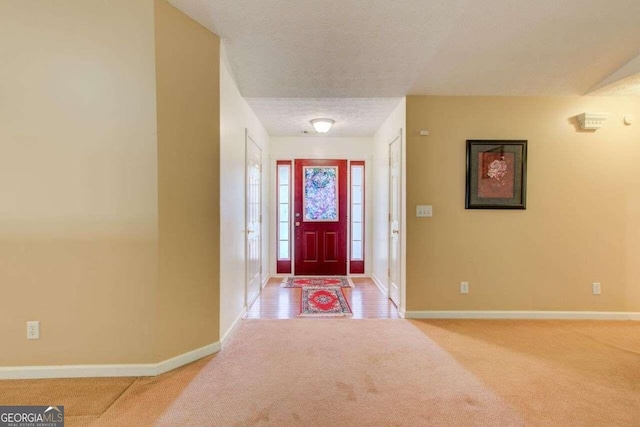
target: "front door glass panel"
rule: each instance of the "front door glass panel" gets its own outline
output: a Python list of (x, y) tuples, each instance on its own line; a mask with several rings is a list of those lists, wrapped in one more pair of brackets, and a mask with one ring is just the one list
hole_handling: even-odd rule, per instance
[(304, 166), (304, 221), (315, 221), (336, 222), (339, 220), (338, 203), (338, 167), (308, 167)]

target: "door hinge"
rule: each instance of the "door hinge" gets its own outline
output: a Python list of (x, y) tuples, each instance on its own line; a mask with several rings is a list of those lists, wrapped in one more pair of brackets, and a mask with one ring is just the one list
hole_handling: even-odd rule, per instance
[(388, 277), (390, 277), (390, 268), (388, 268), (388, 272), (387, 273)]
[(389, 213), (388, 216), (388, 221), (391, 222), (391, 213)]

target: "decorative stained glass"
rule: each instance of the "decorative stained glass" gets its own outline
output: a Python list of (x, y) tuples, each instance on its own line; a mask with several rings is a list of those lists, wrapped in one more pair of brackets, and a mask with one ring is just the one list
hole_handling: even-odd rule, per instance
[(337, 167), (304, 167), (304, 221), (338, 221), (338, 172)]

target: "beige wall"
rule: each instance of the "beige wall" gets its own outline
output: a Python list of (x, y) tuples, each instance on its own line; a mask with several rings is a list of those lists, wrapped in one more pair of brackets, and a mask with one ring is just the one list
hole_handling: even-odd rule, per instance
[(160, 236), (158, 302), (158, 351), (161, 360), (216, 342), (219, 338), (220, 245), (220, 215), (219, 211), (220, 189), (220, 141), (219, 38), (163, 0), (155, 0), (155, 17), (158, 137), (159, 229)]
[[(2, 292), (0, 299), (0, 366), (147, 362), (154, 357), (155, 288), (157, 269), (157, 190), (153, 12), (153, 2), (121, 0), (98, 2), (29, 0), (0, 2), (0, 94), (0, 285)], [(27, 320), (41, 321), (41, 340), (26, 340)]]
[[(0, 69), (0, 205), (0, 282), (4, 294), (0, 300), (0, 340), (7, 351), (0, 352), (0, 366), (153, 363), (219, 340), (219, 39), (165, 2), (117, 0), (96, 2), (36, 1), (0, 3), (0, 52), (7, 60)], [(26, 340), (27, 320), (41, 321), (41, 340)]]
[[(640, 311), (640, 190), (640, 125), (624, 126), (622, 115), (632, 113), (640, 117), (640, 98), (576, 97), (445, 97), (412, 96), (407, 98), (407, 305), (409, 311), (432, 310), (551, 310)], [(529, 145), (527, 209), (522, 211), (465, 210), (465, 139), (528, 139)], [(573, 117), (585, 111), (612, 113), (602, 128), (595, 132), (578, 131)], [(434, 204), (434, 217), (430, 219), (415, 218), (416, 204)], [(470, 281), (470, 293), (464, 296), (459, 293), (459, 281)], [(602, 282), (602, 296), (591, 295), (591, 282)], [(418, 131), (430, 130), (430, 137), (419, 137)]]

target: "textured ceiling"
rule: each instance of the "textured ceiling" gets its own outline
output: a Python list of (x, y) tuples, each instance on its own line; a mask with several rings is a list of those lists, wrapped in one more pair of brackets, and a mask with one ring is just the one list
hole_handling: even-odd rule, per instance
[[(243, 96), (250, 98), (275, 98), (273, 105), (287, 115), (292, 108), (284, 108), (282, 98), (323, 98), (367, 98), (400, 97), (409, 94), (450, 95), (581, 95), (590, 91), (640, 54), (640, 0), (408, 0), (403, 1), (373, 0), (170, 0), (174, 5), (223, 38), (229, 62)], [(286, 119), (272, 118), (273, 122), (288, 126)]]
[(307, 131), (309, 135), (316, 135), (310, 122), (311, 119), (328, 117), (336, 120), (329, 135), (337, 137), (346, 136), (371, 136), (376, 132), (380, 125), (391, 113), (401, 100), (401, 98), (253, 98), (246, 98), (247, 102), (259, 118), (271, 136), (298, 136), (303, 135), (303, 131)]
[(610, 95), (625, 96), (640, 95), (640, 56), (637, 57), (620, 68), (615, 72), (601, 82), (591, 90), (589, 94), (598, 95)]
[(591, 93), (592, 95), (611, 96), (640, 96), (640, 73), (636, 74), (606, 86)]

